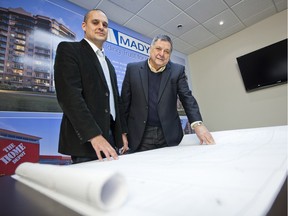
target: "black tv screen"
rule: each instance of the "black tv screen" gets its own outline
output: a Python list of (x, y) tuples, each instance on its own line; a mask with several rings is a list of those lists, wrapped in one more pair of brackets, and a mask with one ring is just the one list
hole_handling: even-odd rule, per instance
[(265, 47), (244, 55), (236, 58), (237, 60), (240, 71), (246, 91), (248, 92), (265, 88), (281, 84), (287, 83), (287, 39), (285, 39)]

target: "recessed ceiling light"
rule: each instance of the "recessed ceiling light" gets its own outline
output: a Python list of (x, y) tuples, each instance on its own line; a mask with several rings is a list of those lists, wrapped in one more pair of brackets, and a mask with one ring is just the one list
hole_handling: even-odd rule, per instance
[(178, 24), (177, 27), (179, 29), (180, 29), (184, 26), (182, 24)]
[(219, 25), (223, 25), (224, 23), (224, 21), (222, 19), (219, 23)]

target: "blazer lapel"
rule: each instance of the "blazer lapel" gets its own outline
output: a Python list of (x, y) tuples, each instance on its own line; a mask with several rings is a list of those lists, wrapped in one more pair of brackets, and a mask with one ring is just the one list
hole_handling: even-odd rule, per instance
[[(87, 53), (87, 57), (90, 59), (93, 64), (94, 68), (95, 66), (96, 72), (100, 74), (101, 79), (107, 88), (108, 88), (108, 86), (105, 78), (104, 73), (99, 60), (96, 54), (93, 50), (92, 48), (85, 39), (82, 39), (81, 42), (85, 51), (84, 53)], [(110, 66), (109, 69), (110, 71)]]
[(172, 73), (171, 68), (169, 62), (166, 66), (166, 69), (162, 72), (162, 76), (159, 89), (158, 96), (158, 104), (160, 100), (164, 91), (168, 81), (170, 77), (171, 71)]
[[(115, 82), (117, 85), (117, 80), (115, 80), (114, 75), (112, 72), (114, 71), (113, 65), (112, 64), (109, 59), (105, 56), (105, 57), (109, 71), (111, 82), (113, 90), (114, 92), (115, 90), (117, 87), (116, 85), (115, 87)], [(116, 73), (115, 74), (117, 77)]]
[(148, 71), (147, 65), (147, 61), (144, 61), (144, 65), (143, 63), (142, 65), (139, 69), (139, 75), (141, 79), (143, 89), (145, 96), (147, 104), (148, 102), (148, 75), (147, 71)]

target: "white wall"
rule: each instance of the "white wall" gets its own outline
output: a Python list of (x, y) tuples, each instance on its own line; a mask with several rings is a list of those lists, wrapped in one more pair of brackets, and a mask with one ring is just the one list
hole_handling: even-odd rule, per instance
[(287, 84), (282, 85), (247, 93), (244, 86), (237, 64), (236, 57), (237, 57), (287, 38), (287, 10), (285, 10), (223, 40), (195, 53), (191, 54), (188, 58), (191, 71), (192, 87), (192, 91), (199, 104), (202, 116), (205, 123), (210, 131), (215, 131), (235, 129), (259, 127), (282, 125), (287, 125)]

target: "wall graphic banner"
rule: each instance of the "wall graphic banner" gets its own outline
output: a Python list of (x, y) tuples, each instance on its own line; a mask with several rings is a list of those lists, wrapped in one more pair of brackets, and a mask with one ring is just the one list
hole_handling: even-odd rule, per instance
[[(0, 5), (0, 26), (1, 26), (0, 37), (0, 129), (41, 137), (38, 144), (39, 152), (38, 160), (43, 163), (69, 163), (70, 158), (58, 153), (58, 143), (59, 129), (62, 115), (62, 111), (57, 102), (54, 84), (54, 70), (53, 70), (55, 55), (58, 44), (62, 41), (80, 41), (83, 37), (83, 32), (81, 25), (84, 15), (88, 11), (65, 0), (1, 0)], [(109, 36), (107, 41), (104, 45), (105, 53), (111, 61), (116, 70), (119, 90), (121, 93), (122, 83), (125, 75), (126, 65), (130, 62), (134, 62), (146, 60), (149, 54), (151, 39), (111, 21), (109, 21)], [(12, 144), (5, 138), (0, 135), (0, 142), (2, 162), (8, 159), (4, 154), (11, 156), (14, 153), (6, 153), (7, 145)], [(174, 62), (185, 65), (189, 69), (187, 59), (186, 55), (174, 51), (171, 58)], [(14, 149), (21, 144), (17, 141), (13, 141)], [(30, 149), (27, 143), (24, 145), (26, 152)], [(187, 118), (183, 117), (183, 130)], [(0, 167), (0, 174), (4, 173), (2, 164)], [(188, 69), (187, 73), (189, 80), (189, 71)], [(180, 103), (179, 110), (182, 110)]]

